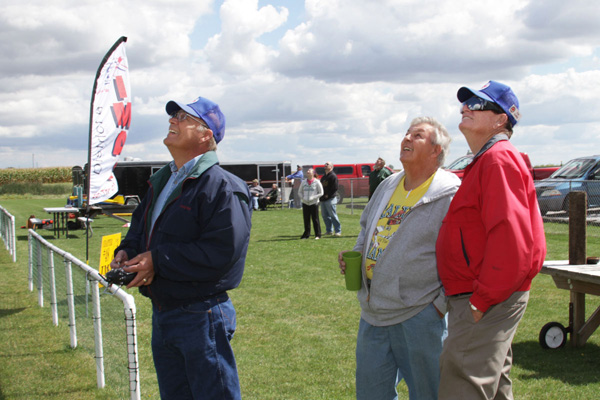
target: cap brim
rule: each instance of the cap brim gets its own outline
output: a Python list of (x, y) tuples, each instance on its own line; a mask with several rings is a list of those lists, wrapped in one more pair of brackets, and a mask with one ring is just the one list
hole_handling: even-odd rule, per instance
[(166, 105), (165, 109), (167, 114), (169, 115), (173, 115), (173, 114), (183, 108), (182, 107), (179, 103), (178, 103), (174, 101), (169, 101)]
[(474, 96), (478, 97), (491, 102), (496, 102), (484, 93), (480, 91), (471, 89), (467, 87), (461, 87), (458, 91), (457, 93), (457, 97), (459, 101), (459, 102), (463, 103), (470, 98)]
[(180, 110), (184, 110), (187, 113), (191, 115), (201, 119), (204, 121), (204, 117), (203, 119), (200, 115), (199, 116), (197, 111), (187, 105), (183, 104), (173, 101), (169, 101), (166, 105), (166, 111), (168, 115), (172, 115), (176, 112)]

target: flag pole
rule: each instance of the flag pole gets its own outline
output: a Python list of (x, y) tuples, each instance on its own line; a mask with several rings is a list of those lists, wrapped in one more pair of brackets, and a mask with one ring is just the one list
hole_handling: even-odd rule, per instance
[(127, 37), (123, 36), (117, 40), (105, 55), (100, 64), (96, 73), (93, 86), (90, 107), (89, 128), (88, 157), (86, 179), (87, 188), (86, 215), (86, 264), (89, 264), (89, 229), (90, 231), (89, 217), (91, 209), (90, 201), (91, 181), (92, 144), (94, 107), (94, 104), (99, 77), (104, 66), (112, 54), (118, 47), (122, 43), (127, 41)]

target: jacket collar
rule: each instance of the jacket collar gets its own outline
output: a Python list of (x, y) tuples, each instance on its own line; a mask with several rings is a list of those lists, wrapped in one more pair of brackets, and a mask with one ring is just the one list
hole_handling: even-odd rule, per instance
[(503, 133), (500, 133), (493, 136), (493, 137), (489, 139), (474, 157), (474, 161), (480, 156), (488, 150), (495, 144), (500, 141), (509, 140), (509, 136)]
[[(187, 179), (195, 179), (202, 175), (206, 170), (219, 162), (215, 151), (209, 151), (200, 158), (192, 168), (189, 174), (173, 191), (167, 200), (165, 204), (169, 204), (172, 200), (180, 195), (182, 190), (183, 184)], [(148, 179), (152, 189), (152, 193), (153, 197), (150, 205), (149, 212), (152, 213), (153, 208), (160, 193), (168, 181), (172, 173), (170, 165), (168, 163)]]

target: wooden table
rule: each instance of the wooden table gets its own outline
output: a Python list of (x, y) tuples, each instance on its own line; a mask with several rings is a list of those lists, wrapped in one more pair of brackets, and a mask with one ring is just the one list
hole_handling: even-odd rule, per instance
[(600, 296), (600, 264), (569, 265), (568, 261), (546, 261), (543, 266), (541, 272), (552, 276), (557, 288), (570, 290), (569, 317), (569, 325), (565, 331), (571, 334), (571, 345), (574, 347), (582, 347), (600, 324), (600, 306), (595, 310), (586, 322), (585, 317), (585, 294)]
[(74, 207), (48, 207), (43, 210), (49, 214), (53, 214), (53, 230), (55, 237), (59, 238), (62, 231), (68, 239), (68, 218), (71, 213), (78, 215), (79, 213), (79, 209)]

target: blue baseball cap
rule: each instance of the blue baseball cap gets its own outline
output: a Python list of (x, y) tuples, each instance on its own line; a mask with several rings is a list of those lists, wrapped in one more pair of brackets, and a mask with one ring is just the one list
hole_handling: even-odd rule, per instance
[(458, 100), (463, 103), (473, 96), (492, 102), (500, 106), (507, 116), (512, 125), (515, 126), (521, 117), (519, 109), (519, 102), (516, 96), (510, 87), (501, 83), (494, 81), (489, 81), (479, 90), (474, 90), (466, 87), (462, 87), (458, 90), (457, 95)]
[(215, 140), (218, 144), (223, 139), (225, 131), (225, 117), (217, 104), (205, 98), (199, 97), (189, 104), (184, 104), (170, 100), (166, 105), (166, 111), (168, 115), (172, 115), (181, 109), (191, 115), (198, 117), (204, 121), (212, 132)]

